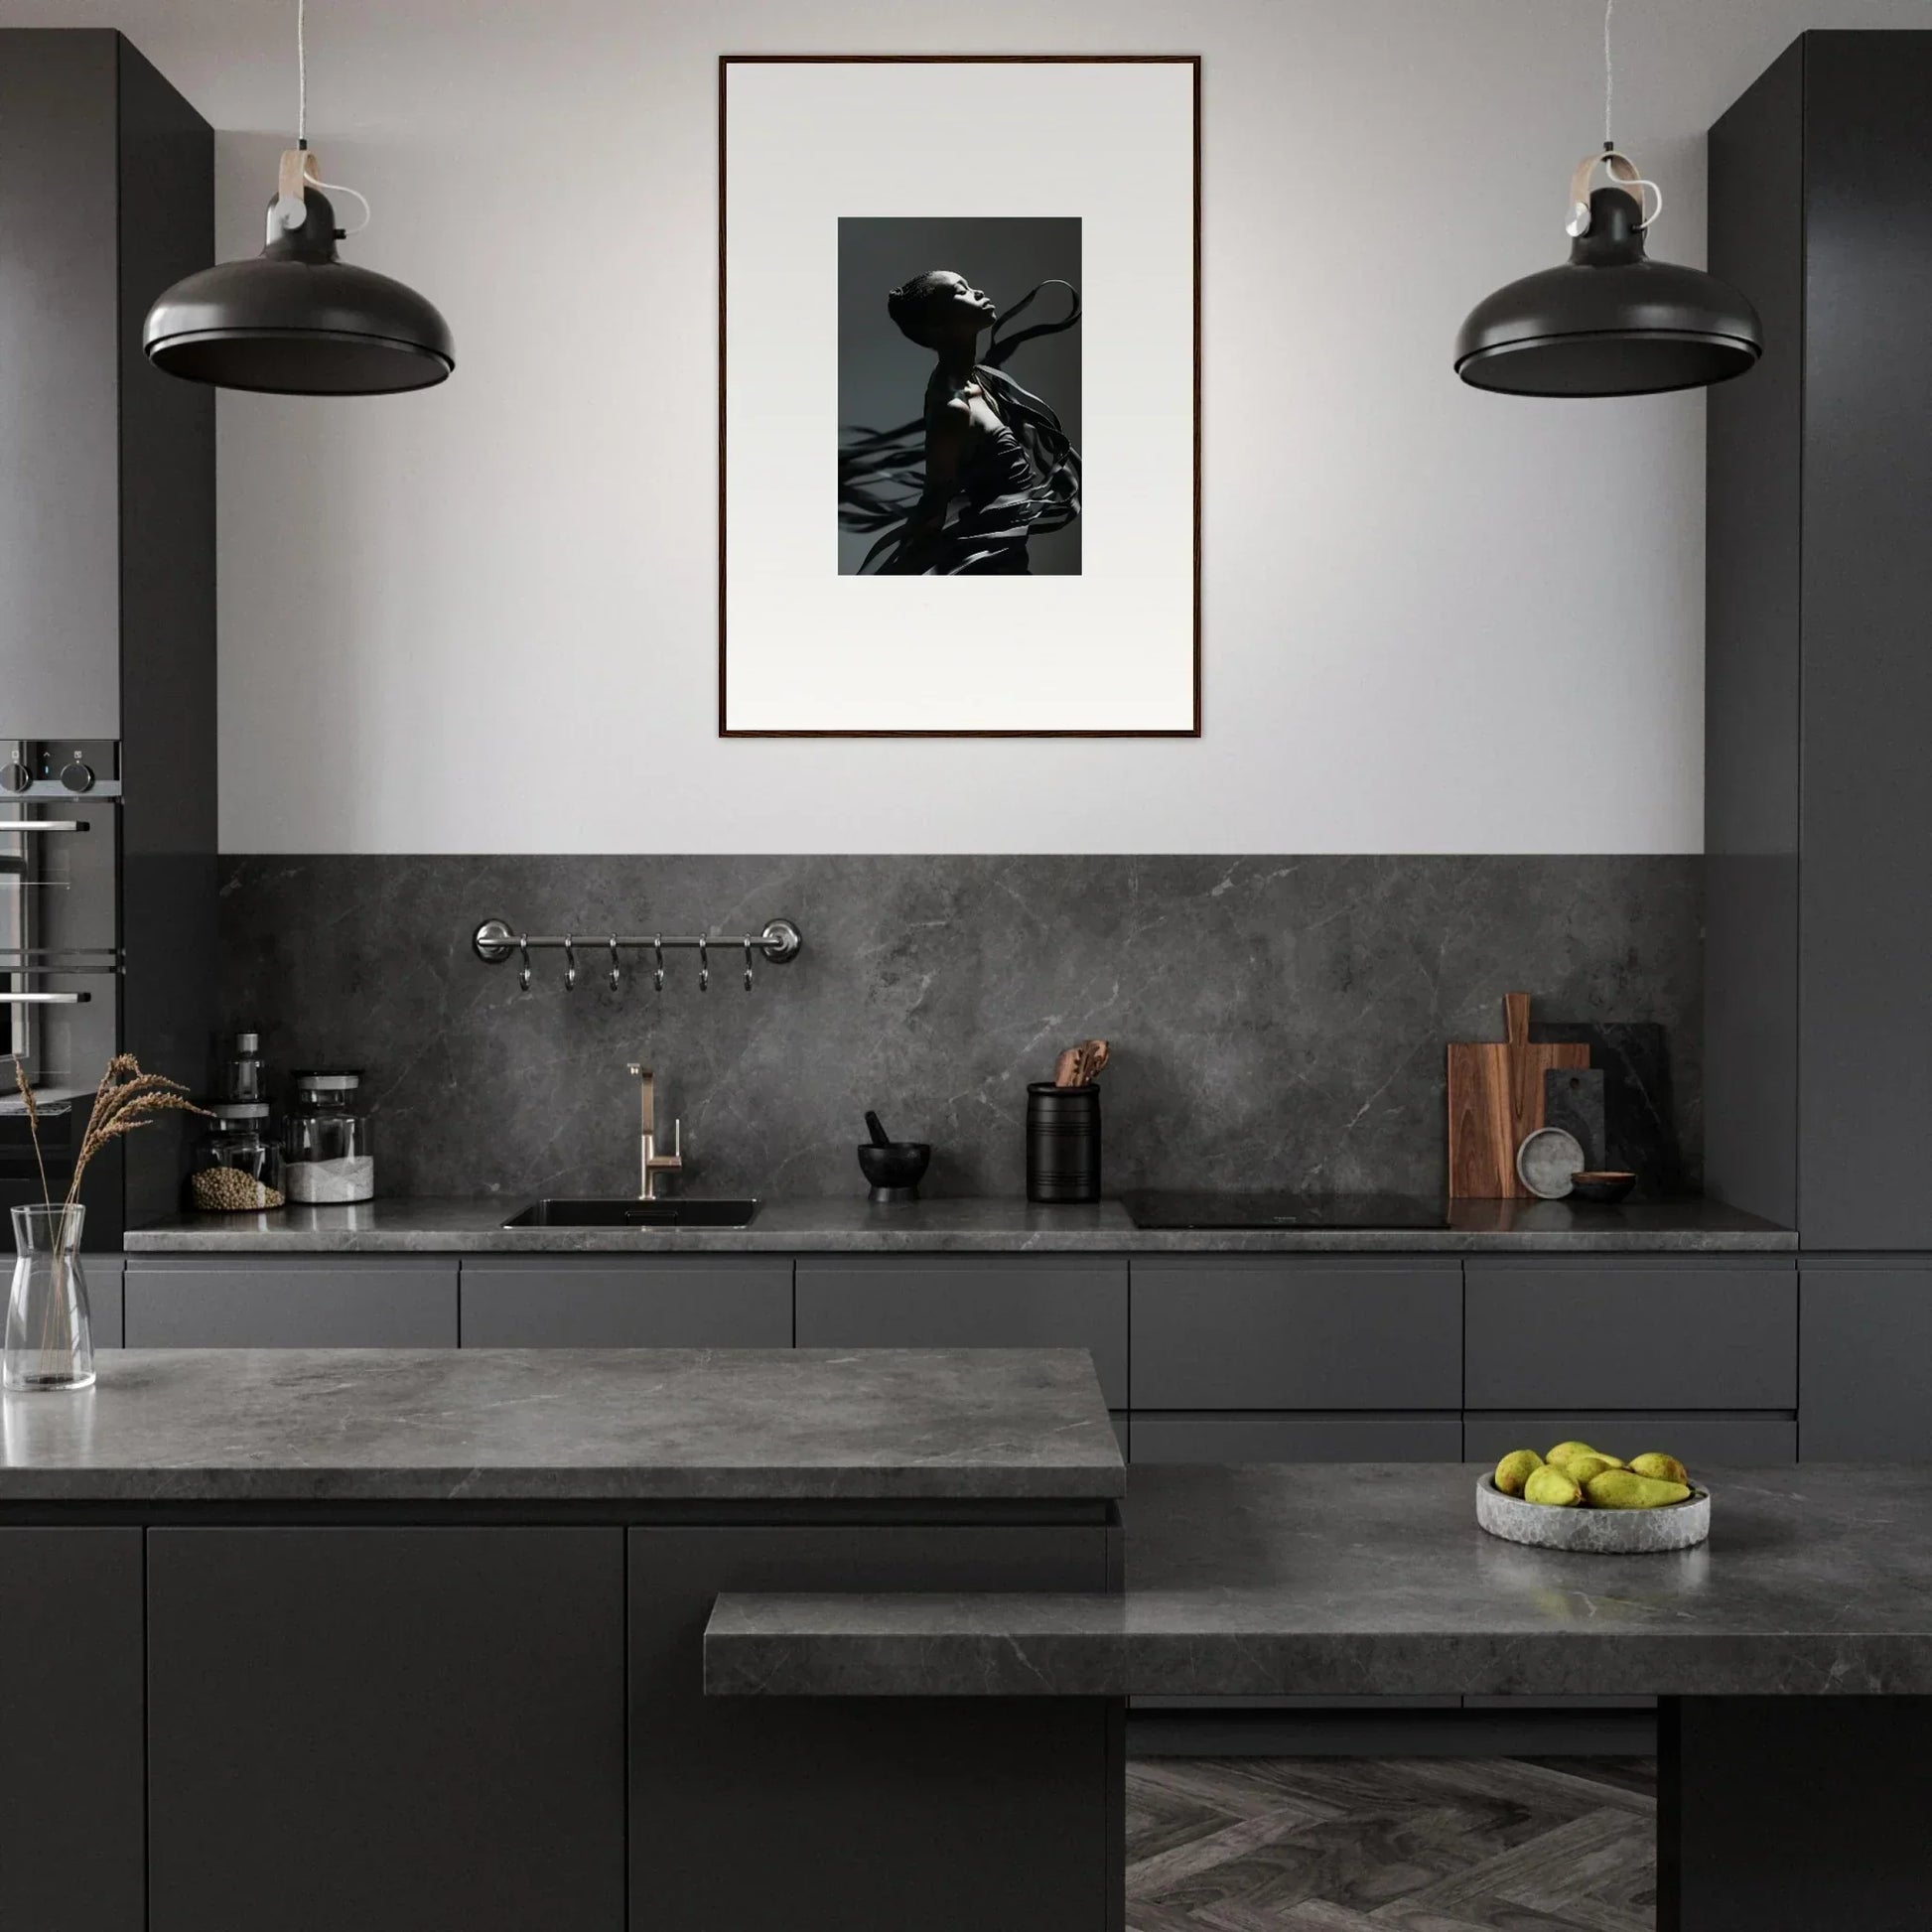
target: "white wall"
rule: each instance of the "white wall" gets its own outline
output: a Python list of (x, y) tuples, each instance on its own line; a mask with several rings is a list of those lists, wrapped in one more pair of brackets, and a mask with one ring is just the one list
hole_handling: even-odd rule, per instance
[[(1567, 171), (1601, 136), (1598, 0), (990, 0), (967, 11), (926, 0), (312, 0), (310, 127), (326, 173), (372, 196), (376, 223), (351, 258), (416, 283), (453, 321), (458, 373), (425, 396), (341, 403), (228, 396), (220, 401), (222, 837), (228, 851), (1690, 851), (1701, 845), (1702, 400), (1551, 403), (1479, 396), (1453, 379), (1449, 346), (1463, 311), (1494, 284), (1560, 259)], [(1205, 57), (1205, 737), (1197, 742), (721, 742), (715, 735), (715, 56), (722, 51), (1197, 51)], [(1617, 133), (1668, 192), (1657, 253), (1703, 259), (1702, 130), (1803, 26), (1932, 25), (1929, 0), (1623, 0)], [(293, 109), (292, 0), (4, 0), (0, 23), (122, 26), (220, 130), (220, 249), (251, 252)]]

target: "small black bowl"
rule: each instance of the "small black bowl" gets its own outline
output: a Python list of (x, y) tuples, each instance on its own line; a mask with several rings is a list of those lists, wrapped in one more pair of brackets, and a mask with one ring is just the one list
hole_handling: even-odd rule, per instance
[(932, 1147), (925, 1143), (891, 1143), (884, 1146), (863, 1142), (857, 1148), (860, 1167), (871, 1185), (870, 1198), (875, 1202), (889, 1203), (909, 1201), (917, 1198), (917, 1184), (929, 1165)]
[(1611, 1204), (1623, 1200), (1634, 1188), (1637, 1176), (1632, 1173), (1616, 1171), (1588, 1171), (1573, 1173), (1570, 1198), (1590, 1203)]

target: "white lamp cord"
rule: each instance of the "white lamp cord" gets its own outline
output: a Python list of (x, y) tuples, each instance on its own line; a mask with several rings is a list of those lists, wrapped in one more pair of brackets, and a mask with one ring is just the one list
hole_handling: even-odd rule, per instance
[[(307, 152), (307, 137), (306, 0), (296, 0), (298, 83), (298, 149)], [(301, 228), (306, 220), (306, 208), (299, 196), (278, 200), (270, 214), (269, 231), (272, 240), (278, 223), (285, 230)], [(362, 211), (362, 218), (355, 228), (345, 230), (345, 234), (359, 234), (369, 225), (372, 215), (371, 204), (360, 192), (345, 185), (323, 182), (318, 176), (310, 176), (318, 188), (334, 195), (346, 195), (357, 202)]]
[[(1566, 231), (1576, 238), (1588, 233), (1591, 225), (1587, 197), (1589, 179), (1598, 165), (1603, 167), (1615, 187), (1636, 191), (1640, 216), (1638, 230), (1646, 229), (1660, 217), (1664, 200), (1660, 185), (1640, 175), (1634, 163), (1615, 147), (1612, 131), (1613, 85), (1612, 19), (1615, 0), (1605, 0), (1603, 25), (1604, 96), (1604, 139), (1601, 153), (1582, 160), (1573, 178), (1572, 208)], [(1647, 215), (1643, 214), (1645, 189), (1654, 199)]]
[[(1603, 27), (1604, 86), (1604, 147), (1606, 152), (1614, 148), (1612, 133), (1613, 71), (1611, 29), (1614, 0), (1605, 0)], [(299, 8), (304, 0), (298, 0)]]

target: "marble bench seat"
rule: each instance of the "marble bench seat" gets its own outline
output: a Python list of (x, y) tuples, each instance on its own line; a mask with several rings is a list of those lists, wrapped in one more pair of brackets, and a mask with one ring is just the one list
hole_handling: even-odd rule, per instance
[(1699, 1472), (1714, 1491), (1714, 1536), (1702, 1549), (1666, 1555), (1604, 1558), (1534, 1550), (1489, 1538), (1473, 1522), (1473, 1465), (1138, 1466), (1129, 1472), (1125, 1594), (721, 1594), (703, 1644), (706, 1692), (714, 1696), (1050, 1697), (1504, 1694), (1695, 1697), (1932, 1694), (1932, 1468), (1891, 1464)]

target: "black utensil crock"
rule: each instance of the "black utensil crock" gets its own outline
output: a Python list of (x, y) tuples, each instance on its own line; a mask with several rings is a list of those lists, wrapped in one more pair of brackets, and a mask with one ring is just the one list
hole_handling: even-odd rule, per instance
[(1101, 1195), (1101, 1126), (1098, 1084), (1060, 1087), (1046, 1081), (1029, 1084), (1027, 1122), (1027, 1184), (1029, 1201), (1045, 1204), (1096, 1202)]

